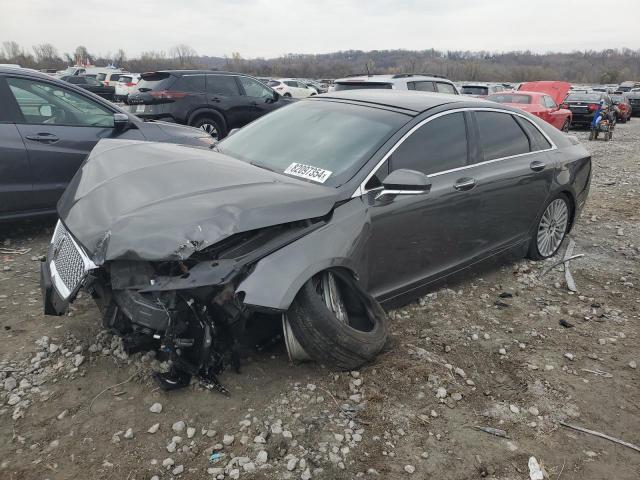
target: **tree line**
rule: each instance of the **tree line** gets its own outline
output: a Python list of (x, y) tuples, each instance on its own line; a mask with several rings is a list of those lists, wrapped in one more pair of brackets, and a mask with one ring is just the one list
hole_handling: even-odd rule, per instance
[(274, 58), (244, 58), (236, 51), (225, 57), (202, 56), (187, 44), (178, 44), (167, 51), (145, 51), (135, 58), (129, 58), (123, 49), (103, 55), (91, 54), (85, 46), (78, 46), (73, 52), (60, 54), (54, 45), (47, 43), (32, 46), (32, 52), (13, 41), (4, 41), (0, 50), (0, 63), (15, 63), (25, 67), (40, 69), (49, 68), (61, 69), (74, 64), (114, 65), (136, 72), (181, 68), (201, 68), (222, 69), (261, 76), (313, 78), (339, 78), (350, 74), (375, 73), (427, 73), (441, 75), (453, 80), (518, 82), (536, 80), (564, 80), (576, 83), (617, 83), (627, 80), (640, 80), (640, 50), (624, 49), (589, 50), (585, 51), (536, 53), (530, 51), (494, 52), (485, 51), (395, 50), (375, 50), (371, 51), (351, 50), (325, 54), (288, 54)]

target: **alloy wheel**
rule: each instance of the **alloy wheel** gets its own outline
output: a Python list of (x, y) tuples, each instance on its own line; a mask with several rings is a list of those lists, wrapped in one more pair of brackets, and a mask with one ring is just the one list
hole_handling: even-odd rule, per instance
[(537, 240), (537, 247), (540, 254), (544, 257), (548, 257), (554, 254), (560, 246), (564, 238), (567, 229), (568, 221), (568, 207), (566, 201), (561, 198), (559, 198), (552, 201), (547, 207), (543, 214), (538, 227)]
[(199, 128), (203, 130), (210, 135), (215, 139), (218, 139), (219, 135), (218, 131), (216, 126), (210, 123), (204, 123)]

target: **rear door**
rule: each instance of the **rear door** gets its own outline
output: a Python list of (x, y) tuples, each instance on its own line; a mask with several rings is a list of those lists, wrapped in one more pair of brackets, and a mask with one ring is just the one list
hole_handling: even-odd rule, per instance
[(220, 112), (226, 120), (227, 132), (232, 129), (242, 127), (246, 122), (252, 111), (252, 107), (246, 97), (241, 95), (239, 83), (234, 75), (208, 74), (206, 77), (206, 90), (207, 102), (210, 107)]
[(540, 210), (549, 194), (555, 166), (546, 152), (551, 148), (551, 144), (535, 125), (525, 118), (505, 112), (482, 110), (474, 112), (475, 124), (475, 135), (479, 149), (474, 166), (466, 171), (464, 175), (476, 181), (473, 195), (478, 215), (474, 220), (472, 250), (475, 256), (483, 256), (525, 240)]
[[(113, 111), (89, 98), (55, 84), (26, 77), (7, 77), (6, 81), (10, 92), (20, 111), (21, 118), (15, 123), (28, 152), (31, 169), (33, 189), (32, 209), (52, 209), (69, 182), (87, 155), (100, 139), (113, 136)], [(144, 138), (136, 128), (126, 133), (127, 138)]]
[(0, 217), (11, 214), (32, 210), (32, 188), (31, 171), (26, 149), (21, 136), (15, 124), (21, 117), (20, 113), (9, 91), (4, 78), (0, 77), (0, 121)]

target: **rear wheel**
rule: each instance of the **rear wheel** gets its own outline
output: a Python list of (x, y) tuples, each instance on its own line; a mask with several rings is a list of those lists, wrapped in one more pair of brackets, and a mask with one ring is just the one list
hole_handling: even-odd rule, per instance
[(387, 328), (386, 315), (379, 305), (355, 283), (349, 275), (341, 272), (325, 271), (315, 276), (301, 288), (283, 320), (287, 347), (292, 360), (304, 359), (305, 355), (332, 368), (343, 370), (355, 369), (374, 358), (383, 347), (387, 339)]
[(562, 243), (568, 231), (571, 207), (567, 196), (563, 194), (558, 194), (549, 201), (538, 221), (536, 233), (532, 239), (529, 249), (529, 257), (538, 260), (548, 258), (556, 254)]
[(193, 122), (192, 126), (201, 129), (210, 135), (215, 139), (220, 139), (224, 137), (224, 131), (219, 121), (213, 118), (209, 117), (199, 117)]

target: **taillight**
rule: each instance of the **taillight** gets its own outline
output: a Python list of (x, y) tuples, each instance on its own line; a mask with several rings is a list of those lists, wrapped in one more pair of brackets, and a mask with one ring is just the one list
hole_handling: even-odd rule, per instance
[(589, 111), (593, 111), (597, 110), (598, 106), (598, 104), (590, 104), (588, 107)]
[(285, 88), (283, 87), (276, 87), (276, 90), (282, 90)]
[(135, 85), (135, 83), (130, 82), (125, 84), (127, 87), (131, 87)]
[(162, 90), (160, 91), (151, 91), (150, 96), (157, 99), (165, 99), (170, 100), (181, 99), (187, 96), (189, 94), (186, 92)]

